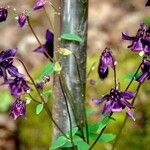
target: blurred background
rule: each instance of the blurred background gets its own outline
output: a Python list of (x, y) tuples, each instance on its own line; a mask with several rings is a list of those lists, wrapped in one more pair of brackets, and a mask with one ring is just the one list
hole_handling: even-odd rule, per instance
[[(100, 115), (102, 108), (101, 106), (96, 106), (92, 103), (91, 99), (95, 97), (101, 97), (108, 92), (113, 85), (112, 80), (112, 72), (111, 70), (108, 78), (102, 82), (97, 75), (97, 67), (100, 54), (105, 47), (111, 48), (118, 63), (117, 66), (117, 75), (120, 82), (120, 87), (123, 91), (129, 82), (129, 77), (136, 69), (141, 59), (139, 55), (134, 53), (127, 49), (128, 43), (121, 40), (121, 32), (125, 31), (130, 33), (130, 35), (134, 35), (138, 29), (141, 22), (145, 22), (149, 23), (150, 17), (150, 7), (144, 8), (146, 0), (89, 0), (89, 26), (88, 30), (87, 73), (93, 65), (92, 70), (87, 79), (87, 109), (89, 122), (95, 122), (101, 118)], [(44, 111), (38, 115), (35, 114), (36, 103), (31, 103), (27, 105), (27, 114), (26, 119), (20, 118), (15, 122), (9, 115), (10, 106), (13, 101), (13, 97), (8, 92), (7, 87), (0, 87), (0, 150), (47, 150), (51, 142), (51, 122), (47, 120), (47, 115)], [(10, 6), (8, 18), (6, 22), (0, 23), (0, 51), (10, 48), (18, 47), (18, 55), (24, 62), (37, 81), (43, 71), (43, 67), (46, 62), (42, 55), (32, 52), (39, 45), (31, 33), (27, 25), (22, 29), (18, 28), (16, 17), (17, 13), (21, 12), (26, 9), (31, 10), (34, 3), (32, 0), (20, 1), (22, 0), (0, 0), (0, 6)], [(128, 119), (127, 123), (116, 147), (116, 150), (124, 149), (129, 150), (150, 150), (150, 102), (149, 98), (150, 96), (149, 81), (146, 81), (140, 90), (140, 93), (137, 98), (135, 104), (136, 121)], [(44, 37), (45, 32), (49, 25), (42, 9), (33, 13), (31, 21), (36, 33), (42, 42), (46, 42)], [(116, 121), (112, 121), (106, 131), (116, 134), (125, 116), (125, 111), (114, 115)], [(96, 145), (95, 150), (108, 150), (111, 148), (112, 142), (106, 144), (102, 143)], [(25, 73), (21, 65), (17, 62), (15, 62), (21, 72)], [(130, 90), (135, 90), (137, 84), (135, 81)], [(95, 86), (89, 83), (91, 79), (96, 81)], [(49, 13), (51, 8), (47, 5), (46, 9)]]

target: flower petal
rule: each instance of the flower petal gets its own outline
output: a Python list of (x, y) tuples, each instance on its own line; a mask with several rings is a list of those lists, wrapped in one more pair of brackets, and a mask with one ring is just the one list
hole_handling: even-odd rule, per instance
[(45, 36), (46, 40), (50, 42), (54, 42), (54, 34), (50, 31), (47, 29), (46, 31), (46, 35)]
[(122, 111), (122, 106), (118, 104), (120, 103), (115, 102), (115, 103), (112, 109), (112, 112), (118, 112)]
[(133, 119), (135, 122), (135, 116), (131, 109), (128, 108), (126, 111), (126, 113), (128, 116), (129, 117)]
[(34, 52), (44, 53), (46, 50), (46, 49), (45, 45), (41, 45), (43, 46), (39, 46), (36, 50), (35, 48)]
[(122, 99), (121, 98), (119, 102), (124, 106), (128, 106), (126, 107), (132, 108), (133, 106), (133, 105), (123, 98)]
[(146, 80), (149, 75), (148, 72), (146, 72), (142, 74), (137, 80), (138, 82), (142, 83)]
[(127, 34), (128, 33), (122, 32), (122, 38), (123, 40), (127, 40), (131, 41), (135, 40), (135, 37), (132, 37)]
[(136, 93), (134, 92), (124, 91), (126, 92), (122, 92), (121, 95), (123, 97), (126, 99), (131, 99), (135, 97), (136, 95)]
[(92, 100), (95, 104), (99, 104), (106, 100), (108, 97), (108, 95), (106, 95), (102, 98), (98, 99), (93, 98)]

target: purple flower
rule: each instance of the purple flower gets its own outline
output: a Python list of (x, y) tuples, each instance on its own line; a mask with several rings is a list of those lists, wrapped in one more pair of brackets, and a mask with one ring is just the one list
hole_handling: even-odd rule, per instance
[(2, 7), (0, 7), (0, 22), (2, 22), (6, 20), (7, 18), (8, 12), (6, 8)]
[(15, 120), (20, 116), (21, 116), (25, 117), (26, 111), (26, 102), (21, 100), (18, 98), (16, 100), (12, 105), (10, 111), (10, 116), (12, 116)]
[(45, 36), (46, 40), (45, 44), (44, 44), (40, 46), (36, 49), (33, 51), (45, 54), (46, 51), (52, 59), (53, 58), (54, 52), (54, 36), (52, 32), (51, 32), (47, 29)]
[(114, 70), (114, 59), (110, 50), (111, 49), (106, 48), (105, 49), (102, 53), (99, 61), (98, 72), (100, 79), (102, 80), (106, 78), (108, 74), (108, 66), (111, 66)]
[(17, 77), (14, 79), (9, 80), (4, 84), (9, 84), (9, 89), (12, 95), (16, 96), (20, 96), (24, 93), (22, 92), (27, 92), (30, 88), (27, 83), (23, 77)]
[(43, 90), (44, 84), (43, 82), (39, 82), (37, 83), (36, 84), (36, 88), (40, 90)]
[(135, 97), (136, 95), (136, 93), (126, 91), (122, 92), (119, 91), (113, 88), (110, 90), (110, 94), (105, 95), (103, 98), (97, 99), (93, 99), (93, 101), (95, 104), (99, 104), (105, 101), (106, 101), (103, 109), (103, 114), (106, 114), (110, 112), (119, 112), (121, 111), (126, 107), (130, 109), (133, 107), (132, 104), (127, 101), (128, 100), (129, 100)]
[(129, 47), (132, 51), (136, 52), (143, 51), (148, 54), (150, 54), (150, 28), (143, 23), (141, 23), (140, 27), (137, 32), (136, 35), (137, 36), (130, 36), (126, 33), (122, 33), (122, 39), (125, 40), (131, 41), (131, 45), (128, 46), (128, 49)]
[(18, 23), (21, 28), (25, 25), (27, 17), (25, 13), (21, 13), (20, 15), (19, 13), (18, 19)]
[(144, 5), (146, 6), (150, 6), (150, 0), (148, 0), (146, 4)]
[(37, 10), (43, 8), (44, 6), (47, 1), (48, 0), (37, 0), (33, 7), (33, 10)]
[(16, 76), (20, 77), (23, 75), (19, 73), (17, 68), (11, 64), (13, 64), (13, 58), (11, 57), (15, 57), (16, 53), (17, 50), (15, 49), (8, 49), (8, 50), (0, 52), (0, 77), (4, 76), (3, 77), (6, 82), (7, 78), (7, 72), (12, 76)]
[(150, 78), (150, 61), (145, 59), (142, 64), (141, 68), (142, 72), (141, 77), (140, 75), (137, 79), (137, 81), (143, 83), (146, 79), (149, 80)]
[(91, 85), (95, 85), (96, 83), (96, 81), (92, 79), (90, 79), (89, 82)]

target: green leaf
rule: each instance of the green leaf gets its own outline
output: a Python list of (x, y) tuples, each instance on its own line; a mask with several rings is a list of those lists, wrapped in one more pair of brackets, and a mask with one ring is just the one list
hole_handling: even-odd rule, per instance
[(38, 104), (36, 107), (36, 114), (38, 114), (43, 110), (44, 104)]
[[(77, 133), (78, 129), (78, 127), (73, 127), (75, 128), (72, 128), (72, 136), (73, 136)], [(68, 131), (67, 134), (67, 136), (70, 136), (70, 133), (71, 131)]]
[[(99, 142), (104, 143), (109, 142), (114, 140), (116, 136), (115, 134), (102, 134), (98, 141)], [(95, 141), (98, 135), (99, 134), (96, 134), (92, 133), (91, 135), (90, 133), (90, 139), (94, 141)]]
[(88, 150), (89, 149), (89, 145), (85, 142), (83, 141), (81, 141), (77, 143), (77, 149), (80, 150)]
[(110, 118), (108, 117), (110, 116), (105, 116), (100, 123), (98, 129), (99, 133), (108, 123)]
[(60, 138), (59, 136), (51, 146), (49, 149), (50, 150), (54, 150), (58, 148), (64, 146), (62, 145), (66, 145), (64, 144), (68, 142), (68, 138), (67, 140), (64, 136), (60, 136)]
[(66, 34), (61, 35), (61, 39), (66, 40), (72, 41), (81, 42), (82, 41), (81, 37), (75, 34), (68, 33), (64, 33)]
[(137, 73), (135, 77), (133, 76), (135, 75), (136, 72), (131, 72), (133, 73), (129, 73), (125, 78), (125, 80), (131, 80), (133, 77), (134, 77), (135, 81), (142, 73), (140, 72)]
[(42, 80), (44, 76), (51, 75), (54, 71), (54, 64), (52, 63), (48, 63), (48, 65), (47, 63), (45, 67), (44, 67), (42, 75), (40, 77)]
[(65, 48), (61, 48), (57, 51), (62, 55), (69, 55), (73, 53), (69, 50)]
[(89, 149), (89, 145), (85, 142), (84, 142), (82, 138), (76, 135), (73, 137), (73, 141), (75, 145), (77, 145), (78, 150), (88, 150)]

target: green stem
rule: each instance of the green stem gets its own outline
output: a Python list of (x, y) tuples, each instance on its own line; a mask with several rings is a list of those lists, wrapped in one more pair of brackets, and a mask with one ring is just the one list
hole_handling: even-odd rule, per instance
[[(86, 131), (87, 142), (89, 145), (89, 139), (88, 128), (88, 124), (86, 112), (85, 104), (85, 100), (84, 99), (82, 100), (83, 104), (82, 107), (83, 105), (83, 112), (84, 120)], [(76, 56), (73, 52), (73, 56), (74, 56), (77, 68), (78, 75), (79, 77), (80, 85), (82, 92), (84, 90), (81, 78), (79, 67), (78, 61)]]
[[(117, 144), (123, 129), (124, 128), (128, 118), (128, 116), (126, 115), (123, 122), (117, 135), (114, 143), (113, 142), (112, 150), (114, 150), (116, 145)], [(134, 103), (138, 93), (139, 93), (139, 90), (141, 86), (141, 83), (139, 83), (137, 88), (136, 91), (137, 91), (136, 95), (133, 99), (131, 104), (134, 105)]]
[(54, 27), (48, 14), (45, 7), (43, 7), (43, 9), (47, 18), (51, 28), (54, 33)]
[(75, 146), (73, 140), (72, 127), (73, 129), (71, 115), (70, 116), (69, 106), (67, 100), (67, 98), (65, 92), (63, 88), (62, 82), (60, 76), (59, 78), (60, 85), (64, 98), (64, 100), (65, 102), (68, 115), (70, 126), (70, 136), (71, 142), (74, 148)]

